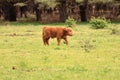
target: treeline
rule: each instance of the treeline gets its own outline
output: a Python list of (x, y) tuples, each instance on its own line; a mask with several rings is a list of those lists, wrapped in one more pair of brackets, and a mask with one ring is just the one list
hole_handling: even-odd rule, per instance
[(118, 0), (0, 0), (0, 16), (1, 20), (14, 21), (16, 21), (23, 17), (25, 18), (22, 20), (26, 19), (35, 18), (32, 20), (37, 21), (39, 21), (44, 23), (57, 22), (64, 22), (69, 16), (77, 21), (88, 21), (93, 17), (104, 17), (108, 19), (116, 21), (116, 20), (120, 20), (120, 1)]

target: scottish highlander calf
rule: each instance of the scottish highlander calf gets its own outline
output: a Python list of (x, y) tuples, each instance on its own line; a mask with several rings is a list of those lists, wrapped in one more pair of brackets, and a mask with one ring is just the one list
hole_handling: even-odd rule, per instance
[(72, 36), (73, 34), (72, 29), (71, 28), (57, 27), (43, 27), (42, 40), (43, 38), (44, 45), (49, 45), (49, 39), (52, 38), (57, 38), (57, 44), (60, 45), (61, 38), (62, 39), (64, 39), (66, 44), (68, 45), (67, 35), (68, 36)]

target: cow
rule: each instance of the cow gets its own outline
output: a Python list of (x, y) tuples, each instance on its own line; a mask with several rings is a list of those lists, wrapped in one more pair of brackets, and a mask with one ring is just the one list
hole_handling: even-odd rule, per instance
[(73, 30), (71, 28), (59, 27), (43, 27), (42, 36), (42, 40), (43, 38), (44, 45), (49, 45), (49, 39), (52, 38), (57, 38), (57, 45), (61, 45), (60, 44), (61, 39), (64, 39), (67, 46), (68, 44), (67, 36), (72, 36), (73, 34)]

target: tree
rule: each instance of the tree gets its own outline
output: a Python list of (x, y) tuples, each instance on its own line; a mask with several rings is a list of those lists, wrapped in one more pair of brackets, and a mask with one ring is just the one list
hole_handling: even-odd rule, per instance
[(16, 17), (15, 8), (13, 5), (15, 3), (11, 2), (3, 1), (2, 3), (1, 1), (2, 10), (4, 15), (4, 19), (7, 20), (12, 21), (16, 21)]
[(80, 11), (81, 21), (87, 21), (87, 16), (86, 15), (88, 7), (88, 4), (103, 3), (105, 4), (108, 3), (112, 3), (116, 0), (76, 0), (76, 2), (80, 3), (80, 7), (79, 5)]
[(82, 22), (87, 21), (87, 17), (86, 16), (88, 4), (88, 0), (76, 0), (76, 2), (80, 3), (79, 7), (80, 11), (81, 21), (84, 21)]
[(41, 20), (41, 16), (42, 12), (46, 11), (50, 13), (51, 13), (53, 8), (58, 4), (56, 1), (57, 0), (35, 0), (35, 7), (34, 7), (36, 14), (36, 20), (39, 21)]
[(60, 4), (59, 3), (59, 8), (60, 20), (61, 22), (65, 22), (65, 20), (66, 20), (68, 16), (67, 15), (66, 8), (66, 4), (67, 0), (57, 0)]
[(16, 10), (14, 4), (18, 2), (23, 2), (27, 0), (0, 0), (0, 4), (4, 15), (4, 19), (10, 21), (16, 21)]
[(27, 4), (26, 4), (22, 2), (19, 2), (13, 5), (18, 8), (18, 14), (20, 11), (20, 15), (22, 18), (24, 14), (25, 18), (27, 18), (26, 9), (27, 11)]

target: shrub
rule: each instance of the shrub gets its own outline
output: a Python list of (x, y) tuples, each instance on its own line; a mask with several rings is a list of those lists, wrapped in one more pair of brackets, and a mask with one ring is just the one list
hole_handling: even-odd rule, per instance
[(68, 16), (68, 20), (67, 18), (65, 22), (67, 25), (67, 27), (71, 27), (72, 28), (76, 26), (76, 22), (73, 18), (69, 17)]
[(113, 25), (109, 28), (111, 31), (111, 35), (119, 34), (120, 32), (120, 31), (117, 25)]
[(120, 19), (120, 15), (119, 14), (115, 20), (116, 21), (118, 21), (119, 23)]
[(82, 48), (86, 51), (84, 52), (91, 52), (89, 51), (95, 47), (94, 42), (96, 42), (96, 40), (92, 40), (86, 39), (88, 40), (82, 40), (80, 41), (81, 47)]
[(97, 18), (94, 18), (94, 17), (90, 20), (91, 28), (96, 29), (104, 29), (102, 28), (108, 27), (108, 26), (110, 22), (109, 20), (108, 22), (108, 20), (104, 18), (99, 18), (101, 17)]

